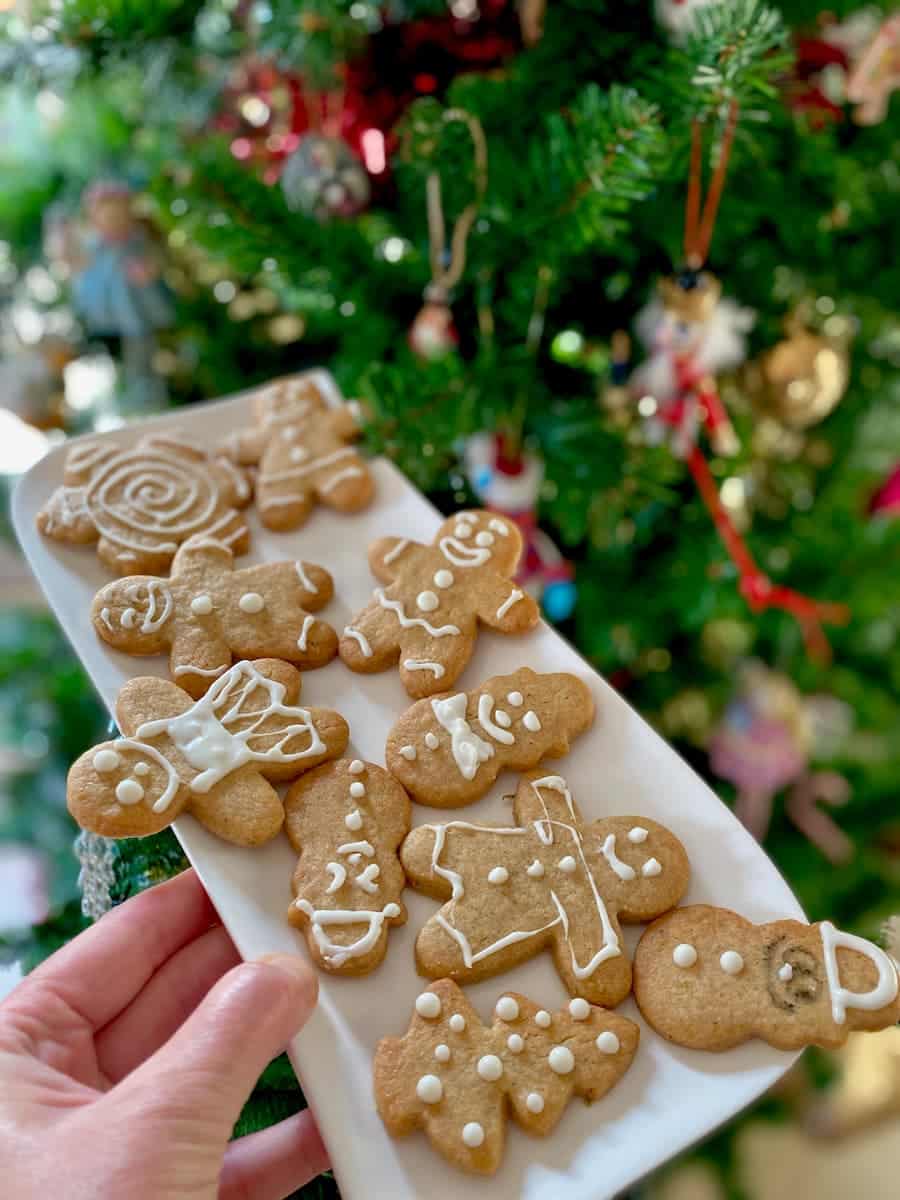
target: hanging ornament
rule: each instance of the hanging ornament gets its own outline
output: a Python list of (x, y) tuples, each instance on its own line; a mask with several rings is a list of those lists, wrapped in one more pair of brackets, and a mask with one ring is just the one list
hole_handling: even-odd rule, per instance
[(537, 524), (536, 508), (544, 474), (543, 460), (536, 454), (513, 448), (501, 434), (480, 433), (467, 438), (463, 457), (466, 473), (475, 494), (484, 506), (514, 522), (522, 533), (525, 549), (516, 579), (541, 605), (548, 618), (555, 623), (567, 619), (574, 610), (577, 596), (572, 564), (566, 561), (553, 541)]
[(799, 313), (793, 313), (785, 323), (786, 337), (748, 366), (744, 379), (746, 388), (758, 409), (790, 430), (804, 430), (824, 420), (837, 406), (845, 395), (849, 379), (849, 355), (845, 339), (829, 338), (811, 331), (804, 323)]
[(697, 15), (700, 11), (720, 2), (720, 0), (655, 0), (654, 8), (657, 21), (668, 31), (673, 41), (684, 42), (696, 27)]
[(281, 185), (288, 208), (323, 221), (336, 217), (351, 217), (367, 206), (370, 195), (369, 179), (363, 165), (342, 140), (319, 133), (307, 133), (301, 138), (297, 147), (286, 161), (281, 176)]
[(439, 289), (427, 289), (425, 293), (425, 302), (413, 322), (408, 335), (409, 345), (416, 356), (424, 360), (433, 361), (455, 352), (459, 343), (459, 336), (445, 294)]
[(708, 748), (711, 771), (736, 787), (735, 814), (761, 843), (768, 832), (775, 796), (786, 789), (785, 810), (788, 819), (835, 865), (849, 861), (854, 852), (853, 844), (820, 805), (832, 808), (846, 804), (851, 794), (846, 779), (837, 773), (810, 770), (810, 758), (816, 746), (817, 729), (821, 741), (827, 736), (831, 742), (844, 735), (850, 722), (849, 709), (828, 697), (804, 698), (790, 679), (758, 662), (750, 662), (739, 671), (737, 691), (710, 737)]
[(886, 117), (892, 93), (900, 86), (900, 13), (895, 13), (886, 19), (852, 70), (847, 80), (846, 94), (849, 101), (857, 105), (853, 118), (858, 125), (880, 124)]
[(875, 515), (894, 516), (900, 514), (900, 464), (898, 464), (891, 473), (885, 483), (878, 490), (870, 502), (869, 509), (870, 514)]

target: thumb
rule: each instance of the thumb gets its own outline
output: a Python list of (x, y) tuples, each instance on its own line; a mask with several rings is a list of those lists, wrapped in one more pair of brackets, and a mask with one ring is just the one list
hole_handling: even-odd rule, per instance
[(169, 1041), (119, 1086), (137, 1092), (137, 1098), (155, 1097), (157, 1104), (167, 1096), (180, 1111), (203, 1116), (213, 1137), (220, 1133), (225, 1144), (242, 1107), (266, 1065), (281, 1052), (309, 1018), (318, 996), (318, 976), (304, 960), (287, 954), (275, 954), (237, 966), (223, 976)]

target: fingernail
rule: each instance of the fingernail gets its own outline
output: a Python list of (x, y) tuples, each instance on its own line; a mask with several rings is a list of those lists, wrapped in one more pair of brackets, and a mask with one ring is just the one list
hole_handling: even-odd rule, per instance
[(302, 958), (298, 956), (284, 953), (273, 953), (260, 956), (256, 961), (275, 967), (291, 975), (296, 979), (307, 981), (312, 972), (308, 963)]

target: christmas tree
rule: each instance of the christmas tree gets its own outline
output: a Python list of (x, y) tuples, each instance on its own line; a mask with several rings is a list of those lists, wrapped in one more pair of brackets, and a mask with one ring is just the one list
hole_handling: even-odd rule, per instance
[[(900, 903), (896, 782), (900, 769), (900, 525), (896, 520), (900, 450), (896, 106), (900, 37), (898, 18), (848, 0), (829, 6), (786, 0), (776, 9), (754, 0), (556, 0), (407, 0), (382, 6), (367, 0), (208, 0), (204, 3), (38, 0), (0, 12), (0, 336), (5, 352), (3, 404), (20, 447), (25, 426), (71, 432), (237, 390), (282, 373), (325, 364), (362, 406), (368, 449), (388, 455), (446, 511), (480, 500), (516, 518), (529, 544), (525, 582), (579, 648), (734, 806), (788, 878), (812, 920), (828, 917), (871, 938)], [(0, 625), (4, 741), (27, 751), (7, 764), (0, 833), (18, 844), (49, 841), (58, 859), (49, 924), (9, 942), (10, 953), (41, 954), (75, 931), (81, 918), (62, 800), (62, 772), (103, 726), (89, 687), (45, 618), (8, 612)], [(83, 849), (101, 908), (182, 865), (172, 838)], [(299, 1102), (288, 1073), (275, 1070), (246, 1121), (251, 1129)], [(730, 1183), (733, 1126), (706, 1147)]]

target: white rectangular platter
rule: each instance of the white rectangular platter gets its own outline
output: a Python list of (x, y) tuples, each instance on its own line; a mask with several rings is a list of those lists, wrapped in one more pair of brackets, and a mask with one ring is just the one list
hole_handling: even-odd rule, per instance
[[(291, 1058), (330, 1151), (343, 1200), (459, 1200), (487, 1194), (497, 1200), (607, 1200), (733, 1115), (775, 1082), (796, 1058), (755, 1041), (726, 1054), (703, 1054), (670, 1046), (643, 1024), (631, 999), (620, 1010), (641, 1024), (641, 1044), (632, 1068), (606, 1098), (590, 1107), (573, 1100), (552, 1137), (532, 1139), (511, 1124), (504, 1162), (492, 1181), (467, 1177), (436, 1156), (421, 1133), (398, 1142), (388, 1138), (374, 1109), (371, 1060), (379, 1037), (404, 1032), (422, 982), (416, 974), (413, 951), (416, 933), (437, 905), (407, 890), (408, 924), (391, 932), (386, 961), (367, 978), (341, 979), (322, 975), (319, 1009), (290, 1048)], [(588, 820), (609, 814), (646, 815), (668, 825), (685, 845), (694, 871), (686, 903), (704, 902), (733, 908), (754, 921), (804, 915), (773, 864), (720, 800), (667, 745), (551, 628), (544, 624), (522, 639), (482, 632), (459, 690), (526, 665), (540, 671), (571, 671), (586, 680), (596, 699), (597, 721), (558, 765)], [(339, 629), (368, 601), (374, 583), (365, 560), (367, 543), (386, 533), (429, 542), (441, 520), (437, 512), (391, 464), (381, 459), (372, 464), (378, 493), (370, 509), (350, 517), (317, 508), (303, 528), (287, 535), (265, 531), (250, 508), (253, 548), (239, 563), (301, 558), (324, 566), (335, 576), (335, 598), (319, 615)], [(23, 476), (14, 498), (14, 521), (20, 541), (53, 609), (110, 712), (121, 684), (134, 675), (167, 672), (164, 659), (135, 659), (111, 650), (97, 639), (88, 616), (93, 595), (110, 577), (90, 548), (61, 546), (38, 535), (34, 515), (63, 477), (65, 448), (60, 446)], [(249, 960), (271, 951), (305, 952), (305, 940), (285, 922), (295, 857), (283, 835), (260, 850), (228, 846), (184, 815), (175, 830), (242, 955)], [(387, 731), (410, 703), (394, 670), (375, 676), (355, 675), (337, 661), (304, 677), (304, 702), (337, 708), (351, 724), (351, 754), (382, 764)], [(251, 420), (248, 393), (100, 435), (128, 445), (150, 429), (182, 429), (208, 445)], [(553, 1009), (567, 999), (546, 952), (518, 969), (468, 989), (473, 1004), (487, 1020), (499, 993), (512, 988)], [(506, 821), (515, 778), (504, 773), (486, 798), (466, 810), (467, 819)], [(333, 404), (341, 399), (329, 374), (315, 376)], [(413, 824), (435, 820), (435, 811), (414, 805)], [(632, 950), (641, 930), (626, 927), (626, 942)]]

